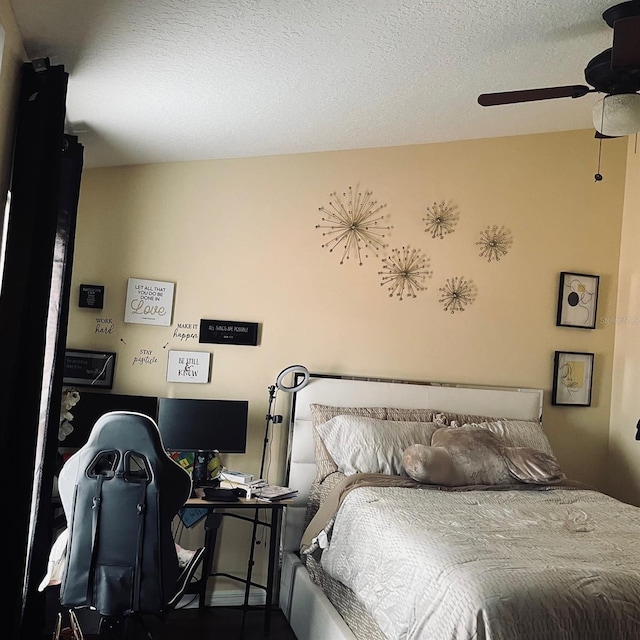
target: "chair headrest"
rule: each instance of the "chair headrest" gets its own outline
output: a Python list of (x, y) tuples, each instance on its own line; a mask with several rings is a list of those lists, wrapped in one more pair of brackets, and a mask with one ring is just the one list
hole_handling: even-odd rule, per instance
[(85, 445), (72, 455), (62, 468), (59, 478), (59, 493), (65, 512), (69, 513), (72, 504), (74, 488), (82, 479), (96, 459), (104, 452), (114, 452), (120, 460), (132, 452), (145, 458), (151, 473), (150, 483), (158, 484), (165, 496), (166, 504), (175, 504), (177, 510), (188, 498), (191, 491), (191, 478), (188, 472), (170, 457), (164, 449), (160, 432), (155, 421), (147, 415), (128, 411), (113, 411), (103, 415), (96, 422)]

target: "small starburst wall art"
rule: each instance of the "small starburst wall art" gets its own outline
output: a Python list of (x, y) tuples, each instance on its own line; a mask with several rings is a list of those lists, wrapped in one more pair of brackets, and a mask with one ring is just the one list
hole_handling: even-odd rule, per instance
[(507, 254), (513, 243), (512, 233), (503, 226), (494, 225), (488, 226), (481, 232), (479, 241), (475, 243), (481, 249), (479, 255), (484, 258), (489, 262), (498, 261)]
[(439, 301), (443, 306), (444, 311), (452, 314), (463, 311), (467, 308), (468, 305), (473, 304), (477, 296), (477, 288), (472, 280), (468, 280), (461, 276), (457, 277), (447, 278), (444, 286), (439, 288), (441, 295)]
[(434, 202), (432, 206), (427, 208), (427, 213), (423, 220), (426, 224), (425, 231), (431, 234), (432, 238), (443, 238), (454, 231), (459, 218), (459, 212), (454, 204), (442, 202)]
[(400, 249), (393, 249), (390, 255), (382, 259), (383, 266), (382, 271), (378, 272), (382, 277), (381, 286), (386, 286), (389, 292), (389, 297), (395, 296), (402, 300), (407, 297), (416, 298), (418, 292), (425, 290), (424, 282), (426, 278), (430, 278), (433, 272), (429, 269), (430, 259), (424, 255), (420, 249), (412, 249), (404, 246)]
[(387, 247), (384, 231), (388, 231), (393, 227), (383, 224), (385, 217), (382, 212), (387, 204), (380, 204), (372, 198), (372, 191), (361, 192), (350, 187), (340, 195), (336, 191), (330, 194), (331, 199), (327, 206), (321, 206), (318, 210), (324, 214), (316, 228), (323, 229), (322, 236), (328, 238), (321, 248), (328, 248), (331, 254), (337, 247), (342, 250), (340, 265), (353, 257), (361, 267), (364, 258), (368, 258), (371, 251), (377, 258), (378, 252)]

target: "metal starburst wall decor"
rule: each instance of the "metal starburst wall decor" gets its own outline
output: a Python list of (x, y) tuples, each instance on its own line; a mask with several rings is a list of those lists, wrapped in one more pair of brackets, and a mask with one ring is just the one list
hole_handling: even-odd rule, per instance
[(459, 218), (459, 214), (455, 205), (447, 204), (443, 201), (439, 203), (434, 202), (432, 206), (427, 208), (427, 213), (423, 220), (426, 224), (425, 231), (431, 233), (432, 238), (438, 237), (442, 239), (447, 235), (454, 231)]
[(402, 249), (393, 249), (391, 255), (382, 259), (383, 270), (377, 273), (382, 276), (381, 286), (387, 286), (390, 297), (396, 296), (401, 300), (406, 297), (417, 298), (417, 293), (426, 289), (423, 283), (426, 278), (430, 278), (433, 272), (429, 269), (430, 259), (424, 256), (420, 249), (412, 249), (403, 246)]
[(502, 226), (495, 225), (489, 226), (480, 233), (480, 240), (475, 244), (481, 247), (480, 256), (486, 258), (489, 263), (493, 260), (498, 261), (507, 254), (513, 243), (511, 232)]
[(371, 191), (359, 192), (350, 187), (341, 196), (335, 192), (330, 193), (331, 200), (327, 206), (318, 208), (324, 215), (321, 224), (317, 224), (315, 228), (324, 229), (322, 236), (330, 238), (321, 246), (332, 252), (338, 247), (342, 248), (341, 264), (352, 257), (356, 259), (361, 267), (363, 258), (369, 258), (368, 251), (372, 251), (376, 257), (379, 251), (387, 246), (384, 242), (385, 234), (382, 232), (390, 230), (392, 226), (383, 226), (384, 215), (380, 214), (386, 205), (373, 200)]
[(444, 287), (438, 288), (442, 295), (438, 302), (443, 304), (444, 310), (453, 314), (459, 311), (464, 311), (466, 307), (474, 302), (477, 296), (477, 287), (471, 280), (467, 280), (463, 277), (447, 278)]

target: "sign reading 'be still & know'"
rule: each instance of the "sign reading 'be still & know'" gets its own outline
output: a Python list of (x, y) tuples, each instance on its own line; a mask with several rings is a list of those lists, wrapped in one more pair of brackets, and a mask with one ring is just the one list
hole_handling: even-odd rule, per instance
[(133, 278), (128, 279), (124, 321), (130, 323), (136, 323), (163, 326), (171, 326), (174, 291), (174, 283)]
[(209, 382), (209, 378), (211, 353), (207, 352), (199, 352), (170, 350), (168, 354), (167, 377), (167, 382), (200, 383), (205, 383)]
[(202, 319), (200, 322), (199, 343), (208, 343), (244, 345), (256, 346), (258, 341), (258, 323), (220, 320), (212, 320)]

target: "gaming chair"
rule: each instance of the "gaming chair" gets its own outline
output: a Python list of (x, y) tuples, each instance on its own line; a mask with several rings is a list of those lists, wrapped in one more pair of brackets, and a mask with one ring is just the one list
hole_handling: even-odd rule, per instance
[(111, 629), (127, 629), (129, 619), (147, 614), (162, 616), (173, 607), (183, 594), (196, 566), (186, 567), (191, 575), (181, 574), (171, 529), (172, 520), (191, 494), (190, 474), (169, 457), (164, 449), (156, 422), (146, 415), (124, 411), (113, 411), (97, 419), (86, 444), (70, 457), (61, 470), (59, 478), (59, 492), (69, 531), (66, 566), (63, 574), (60, 593), (60, 604), (70, 609), (88, 607), (100, 613), (100, 631)]

